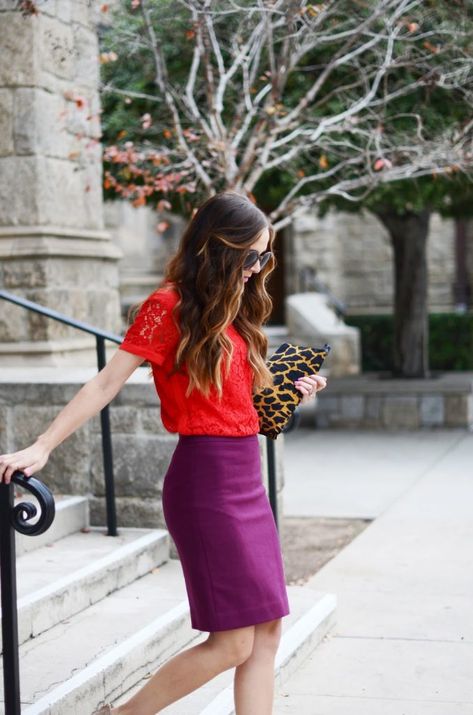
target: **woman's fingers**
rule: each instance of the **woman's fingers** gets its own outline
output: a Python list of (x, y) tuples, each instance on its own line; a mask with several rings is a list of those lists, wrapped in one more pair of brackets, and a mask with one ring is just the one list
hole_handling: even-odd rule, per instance
[(325, 377), (316, 374), (309, 376), (305, 376), (295, 381), (295, 386), (303, 395), (301, 402), (301, 404), (306, 404), (314, 398), (317, 392), (325, 388), (327, 381)]
[(10, 483), (13, 473), (19, 469), (17, 465), (13, 463), (2, 463), (0, 467), (0, 476), (2, 477), (2, 481), (7, 484)]
[(314, 394), (319, 391), (325, 388), (327, 381), (325, 377), (315, 374), (316, 375), (304, 376), (295, 381), (295, 386), (304, 394)]
[(34, 445), (18, 452), (8, 454), (0, 455), (0, 480), (7, 484), (10, 483), (12, 475), (16, 471), (22, 471), (26, 476), (30, 476), (36, 471), (42, 468), (46, 463), (50, 453), (43, 447), (35, 443)]

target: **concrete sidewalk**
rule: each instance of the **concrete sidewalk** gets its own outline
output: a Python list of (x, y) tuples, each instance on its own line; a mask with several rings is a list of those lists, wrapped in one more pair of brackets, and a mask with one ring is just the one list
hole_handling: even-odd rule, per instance
[(336, 626), (295, 675), (276, 691), (274, 715), (293, 713), (300, 715), (473, 715), (473, 435), (463, 431), (438, 431), (388, 434), (320, 431), (302, 428), (285, 436), (286, 483), (284, 505), (285, 515), (373, 516), (374, 522), (308, 581), (314, 590), (335, 593), (338, 601)]

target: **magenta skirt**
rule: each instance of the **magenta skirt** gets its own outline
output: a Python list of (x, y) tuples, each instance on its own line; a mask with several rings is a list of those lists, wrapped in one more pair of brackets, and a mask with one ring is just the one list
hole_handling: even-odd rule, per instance
[(290, 614), (280, 541), (270, 504), (262, 480), (258, 435), (241, 436), (180, 435), (164, 479), (162, 498), (165, 522), (176, 546), (183, 571), (189, 603), (192, 627), (201, 631), (216, 631), (246, 626), (282, 617)]

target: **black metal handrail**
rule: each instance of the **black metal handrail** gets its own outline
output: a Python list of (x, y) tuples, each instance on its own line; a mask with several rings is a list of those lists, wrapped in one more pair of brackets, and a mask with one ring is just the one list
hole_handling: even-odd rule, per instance
[[(59, 312), (0, 289), (0, 298), (8, 301), (28, 310), (70, 326), (81, 331), (94, 335), (96, 340), (96, 350), (98, 371), (102, 370), (106, 363), (105, 339), (118, 344), (122, 343), (122, 337), (110, 332), (102, 330), (82, 321), (71, 318)], [(113, 461), (112, 445), (110, 423), (109, 406), (107, 404), (100, 412), (103, 464), (104, 472), (107, 522), (107, 532), (109, 536), (118, 536), (117, 525)]]
[(71, 318), (60, 312), (24, 298), (15, 295), (4, 290), (0, 290), (0, 298), (8, 301), (36, 313), (41, 314), (47, 317), (98, 337), (104, 340), (109, 340), (118, 344), (122, 342), (122, 337), (112, 333), (93, 326), (88, 323)]
[[(21, 715), (18, 637), (17, 589), (15, 530), (25, 535), (34, 536), (45, 532), (54, 520), (55, 512), (55, 504), (53, 496), (49, 488), (34, 476), (28, 477), (18, 471), (13, 474), (10, 483), (0, 482), (0, 566), (3, 652), (3, 672), (5, 715)], [(37, 514), (37, 506), (31, 502), (21, 502), (14, 505), (14, 485), (18, 485), (29, 491), (36, 497), (41, 508), (39, 519), (34, 523), (27, 522)]]
[[(277, 529), (279, 530), (279, 522), (276, 471), (277, 473), (276, 456), (276, 440), (266, 436), (266, 450), (267, 460), (268, 482), (268, 497), (274, 517)], [(282, 431), (285, 434), (297, 428), (300, 422), (301, 417), (300, 412), (297, 406)]]

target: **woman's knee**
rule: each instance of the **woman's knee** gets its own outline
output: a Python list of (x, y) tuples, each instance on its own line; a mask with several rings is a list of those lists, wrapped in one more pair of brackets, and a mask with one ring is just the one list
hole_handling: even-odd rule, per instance
[(280, 643), (282, 631), (282, 618), (272, 620), (260, 623), (255, 625), (255, 641), (254, 646), (259, 650), (264, 650), (268, 652), (276, 653)]
[(223, 631), (217, 631), (210, 633), (206, 642), (211, 647), (216, 649), (223, 663), (228, 667), (239, 665), (249, 658), (253, 649), (255, 634), (255, 625)]

